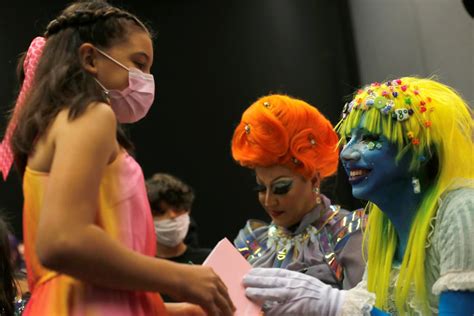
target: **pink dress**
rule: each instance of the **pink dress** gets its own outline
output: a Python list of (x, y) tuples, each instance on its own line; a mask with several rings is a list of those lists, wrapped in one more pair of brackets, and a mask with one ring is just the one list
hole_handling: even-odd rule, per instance
[[(23, 221), (26, 265), (27, 263), (28, 282), (32, 295), (23, 315), (30, 316), (48, 315), (55, 316), (101, 316), (105, 315), (116, 316), (130, 316), (167, 315), (161, 296), (157, 293), (117, 290), (95, 286), (63, 274), (49, 270), (41, 265), (35, 251), (36, 234), (44, 195), (48, 184), (49, 174), (32, 170), (27, 167), (23, 178), (24, 206)], [(142, 170), (136, 161), (123, 151), (105, 170), (100, 186), (99, 201), (96, 223), (101, 228), (109, 235), (127, 247), (137, 252), (153, 257), (155, 253), (155, 236), (150, 208), (147, 198)]]

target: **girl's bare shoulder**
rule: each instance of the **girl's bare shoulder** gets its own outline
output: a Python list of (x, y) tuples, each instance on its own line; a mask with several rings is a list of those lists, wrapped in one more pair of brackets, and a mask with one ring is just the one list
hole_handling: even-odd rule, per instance
[(116, 124), (116, 117), (112, 109), (108, 104), (100, 102), (95, 102), (88, 105), (84, 111), (84, 112), (74, 117), (71, 114), (71, 109), (67, 108), (60, 111), (54, 121), (53, 125), (59, 126), (57, 128), (78, 124), (76, 125), (91, 124)]
[(117, 147), (115, 138), (116, 132), (116, 118), (114, 113), (110, 106), (104, 103), (94, 103), (89, 105), (81, 115), (75, 118), (70, 118), (70, 110), (66, 108), (59, 112), (42, 135), (37, 139), (34, 152), (28, 159), (28, 166), (33, 169), (47, 172), (49, 171), (54, 157), (57, 151), (65, 145), (69, 150), (74, 148), (81, 147), (87, 144), (97, 143), (98, 146), (109, 152), (109, 147), (113, 150)]

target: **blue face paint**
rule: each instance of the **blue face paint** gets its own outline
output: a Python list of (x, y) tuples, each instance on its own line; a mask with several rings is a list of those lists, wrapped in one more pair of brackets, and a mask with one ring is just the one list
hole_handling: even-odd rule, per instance
[(352, 192), (354, 197), (372, 202), (378, 206), (390, 219), (394, 225), (399, 239), (396, 256), (400, 261), (403, 256), (412, 221), (420, 201), (421, 194), (415, 194), (412, 183), (413, 174), (409, 170), (411, 154), (404, 154), (401, 159), (397, 161), (398, 150), (397, 145), (392, 143), (384, 136), (371, 133), (359, 125), (358, 127), (354, 128), (343, 149), (340, 156), (344, 168), (349, 177), (349, 181), (352, 186)]
[(350, 139), (343, 149), (340, 156), (345, 170), (349, 177), (354, 197), (365, 200), (376, 201), (381, 198), (377, 195), (382, 195), (386, 194), (386, 189), (401, 181), (405, 185), (407, 180), (411, 184), (411, 176), (409, 170), (409, 165), (410, 161), (406, 155), (399, 161), (395, 160), (398, 153), (396, 144), (390, 143), (386, 137), (382, 135), (373, 134), (360, 127), (356, 127), (352, 132)]

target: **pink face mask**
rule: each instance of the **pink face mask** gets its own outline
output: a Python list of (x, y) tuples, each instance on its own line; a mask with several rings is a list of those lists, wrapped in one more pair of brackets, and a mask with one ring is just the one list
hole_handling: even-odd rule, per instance
[(128, 71), (129, 86), (123, 90), (108, 90), (98, 81), (97, 81), (110, 98), (111, 106), (116, 115), (117, 118), (120, 123), (133, 123), (138, 121), (146, 115), (152, 105), (154, 98), (155, 87), (153, 75), (144, 73), (136, 68), (129, 68), (119, 62), (104, 52), (97, 48), (96, 48), (98, 52), (118, 65)]

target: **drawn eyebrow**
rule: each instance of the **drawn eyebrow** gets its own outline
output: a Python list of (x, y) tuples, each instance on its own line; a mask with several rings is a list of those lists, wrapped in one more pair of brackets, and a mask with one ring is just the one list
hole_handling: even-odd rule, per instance
[[(291, 181), (293, 180), (289, 177), (285, 175), (280, 175), (282, 176), (279, 176), (270, 181), (270, 185), (271, 185), (279, 180), (283, 178), (288, 178), (289, 181)], [(260, 182), (258, 183), (262, 183), (265, 181), (262, 181), (258, 176), (256, 177), (257, 183)]]
[(292, 179), (287, 176), (280, 176), (276, 178), (271, 181), (272, 184), (276, 182), (277, 182), (283, 178), (287, 178), (288, 181), (292, 181)]

